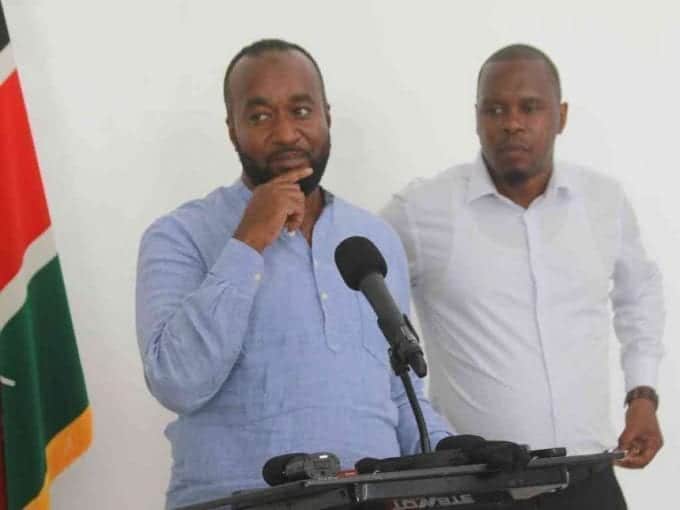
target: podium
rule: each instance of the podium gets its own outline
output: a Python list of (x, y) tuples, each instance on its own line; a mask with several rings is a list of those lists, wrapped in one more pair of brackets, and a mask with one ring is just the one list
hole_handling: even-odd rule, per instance
[(337, 510), (360, 509), (400, 510), (429, 508), (444, 509), (502, 508), (502, 504), (530, 498), (540, 494), (567, 488), (575, 471), (611, 463), (624, 455), (619, 452), (597, 454), (532, 459), (525, 469), (508, 472), (490, 470), (484, 464), (479, 464), (361, 475), (330, 479), (297, 481), (269, 488), (239, 491), (234, 492), (232, 496), (208, 502), (183, 507), (178, 510)]

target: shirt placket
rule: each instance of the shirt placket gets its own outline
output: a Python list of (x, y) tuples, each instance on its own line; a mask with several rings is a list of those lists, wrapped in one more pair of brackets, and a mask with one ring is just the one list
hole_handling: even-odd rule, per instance
[(332, 322), (334, 316), (330, 311), (332, 306), (337, 306), (334, 302), (334, 295), (329, 273), (331, 271), (338, 271), (326, 255), (329, 224), (331, 215), (331, 205), (327, 205), (316, 223), (313, 233), (313, 239), (311, 249), (311, 260), (317, 294), (323, 317), (323, 328), (326, 345), (332, 352), (339, 352), (341, 348), (341, 342), (333, 332), (337, 330)]
[(544, 253), (540, 228), (540, 218), (537, 207), (531, 207), (524, 212), (522, 218), (526, 233), (528, 258), (529, 266), (533, 282), (534, 300), (534, 315), (539, 344), (544, 366), (544, 375), (550, 397), (550, 408), (552, 420), (553, 438), (553, 444), (557, 444), (557, 438), (560, 437), (559, 430), (555, 394), (554, 382), (551, 377), (552, 369), (552, 360), (549, 343), (547, 321), (548, 311), (546, 307), (546, 273), (543, 263)]

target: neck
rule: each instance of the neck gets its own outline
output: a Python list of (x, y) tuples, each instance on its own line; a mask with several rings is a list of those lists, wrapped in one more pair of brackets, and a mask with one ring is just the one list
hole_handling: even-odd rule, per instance
[(318, 187), (305, 198), (305, 212), (303, 221), (300, 229), (305, 238), (311, 246), (313, 229), (316, 222), (320, 216), (324, 206), (324, 195), (320, 187)]
[(544, 193), (546, 189), (553, 170), (549, 168), (527, 178), (521, 182), (509, 183), (505, 180), (496, 176), (493, 172), (489, 172), (492, 179), (499, 193), (525, 209), (538, 197)]

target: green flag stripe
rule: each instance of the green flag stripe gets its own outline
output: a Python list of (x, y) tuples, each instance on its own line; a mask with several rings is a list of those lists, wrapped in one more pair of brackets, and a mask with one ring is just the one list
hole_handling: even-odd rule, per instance
[(84, 411), (88, 403), (58, 258), (56, 256), (35, 274), (28, 284), (27, 299), (21, 308), (0, 331), (0, 374), (16, 382), (14, 386), (2, 386), (3, 416), (9, 509), (21, 508), (38, 494), (43, 484), (46, 470), (45, 448), (50, 439)]
[[(34, 240), (31, 243), (26, 249), (20, 270), (0, 291), (0, 331), (4, 327), (7, 322), (19, 311), (24, 304), (27, 294), (27, 284), (37, 271), (42, 268), (57, 255), (55, 244), (52, 235), (52, 229), (48, 228)], [(0, 376), (5, 375), (0, 372)]]

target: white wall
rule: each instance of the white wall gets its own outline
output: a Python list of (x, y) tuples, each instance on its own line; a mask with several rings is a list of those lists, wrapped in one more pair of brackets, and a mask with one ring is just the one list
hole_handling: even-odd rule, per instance
[[(533, 43), (551, 54), (562, 73), (565, 96), (572, 106), (568, 126), (558, 145), (559, 157), (591, 164), (622, 180), (632, 198), (651, 252), (656, 256), (665, 275), (669, 312), (666, 339), (668, 350), (661, 377), (661, 417), (667, 444), (651, 467), (639, 472), (619, 472), (631, 509), (667, 508), (680, 473), (680, 408), (677, 404), (680, 324), (674, 311), (680, 306), (680, 202), (677, 198), (680, 107), (679, 8), (675, 2), (569, 1), (479, 1), (461, 2), (335, 1), (242, 2), (170, 0), (104, 1), (82, 0), (3, 0), (40, 159), (96, 424), (94, 446), (54, 487), (54, 509), (160, 509), (169, 472), (169, 449), (161, 430), (172, 417), (155, 402), (144, 385), (134, 330), (133, 295), (137, 246), (142, 230), (156, 217), (188, 199), (234, 180), (240, 171), (225, 135), (221, 85), (225, 65), (239, 48), (257, 38), (279, 36), (301, 43), (316, 56), (325, 74), (333, 115), (333, 151), (325, 183), (329, 188), (375, 211), (395, 192), (416, 175), (432, 175), (450, 164), (471, 159), (476, 151), (473, 110), (476, 73), (482, 60), (501, 45), (519, 41)], [(614, 369), (612, 380), (617, 400), (623, 396), (620, 372)], [(619, 400), (612, 404), (619, 426), (623, 418)]]

